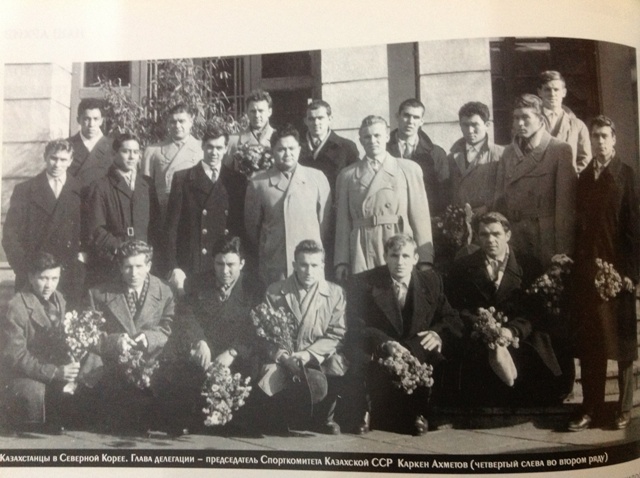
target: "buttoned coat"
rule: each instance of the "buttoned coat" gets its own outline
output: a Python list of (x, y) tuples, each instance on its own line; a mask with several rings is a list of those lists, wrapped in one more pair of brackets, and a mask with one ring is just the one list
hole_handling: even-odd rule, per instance
[[(89, 253), (89, 268), (98, 275), (97, 282), (104, 282), (109, 280), (115, 266), (114, 260), (116, 251), (125, 241), (135, 239), (147, 242), (155, 246), (159, 246), (159, 208), (155, 189), (150, 179), (137, 173), (133, 192), (129, 187), (125, 179), (113, 165), (107, 175), (91, 185), (86, 205), (86, 213), (83, 224), (83, 237)], [(160, 261), (161, 251), (156, 249), (156, 259)]]
[(198, 162), (196, 166), (176, 173), (173, 179), (165, 223), (167, 263), (169, 271), (177, 267), (181, 268), (188, 276), (212, 270), (214, 258), (211, 254), (213, 247), (218, 240), (226, 234), (238, 235), (242, 232), (232, 227), (238, 224), (228, 220), (230, 213), (233, 209), (232, 197), (228, 190), (227, 176), (241, 175), (224, 167), (220, 169), (218, 178), (214, 184), (204, 171), (202, 164)]
[(310, 353), (320, 365), (322, 371), (328, 375), (339, 376), (344, 375), (347, 369), (347, 364), (342, 352), (346, 330), (345, 319), (346, 302), (344, 293), (341, 287), (325, 280), (319, 282), (315, 299), (309, 306), (307, 313), (303, 318), (301, 311), (295, 276), (291, 275), (286, 279), (273, 284), (266, 291), (266, 301), (272, 308), (277, 309), (281, 307), (293, 314), (298, 324), (298, 331), (295, 340), (295, 352), (306, 351)]
[[(42, 423), (45, 419), (45, 396), (46, 386), (52, 382), (59, 367), (69, 362), (61, 361), (65, 354), (56, 348), (61, 344), (53, 338), (53, 330), (54, 326), (38, 298), (28, 286), (9, 300), (6, 316), (2, 318), (0, 329), (0, 352), (2, 359), (2, 391), (6, 401), (5, 406), (19, 415), (10, 417), (16, 423), (28, 421)], [(65, 315), (66, 303), (62, 295), (56, 291), (54, 295), (60, 307), (61, 317)]]
[(483, 143), (478, 154), (471, 165), (467, 163), (466, 141), (462, 138), (454, 143), (447, 158), (451, 181), (451, 196), (450, 203), (459, 206), (463, 206), (468, 203), (476, 214), (481, 214), (488, 211), (492, 204), (494, 197), (498, 164), (505, 148), (495, 144), (487, 137)]
[(611, 263), (620, 276), (631, 278), (636, 285), (639, 279), (640, 243), (640, 213), (638, 209), (638, 196), (635, 185), (633, 169), (615, 156), (596, 181), (594, 174), (594, 160), (589, 164), (580, 175), (578, 190), (577, 231), (575, 261), (571, 276), (573, 285), (571, 293), (573, 330), (575, 334), (578, 357), (588, 355), (595, 358), (624, 361), (638, 358), (637, 339), (637, 322), (635, 292), (622, 291), (617, 297), (605, 301), (601, 299), (594, 285), (596, 270), (595, 258)]
[(227, 153), (223, 161), (226, 166), (234, 170), (236, 170), (233, 157), (236, 151), (242, 146), (246, 144), (251, 145), (261, 145), (267, 148), (271, 148), (271, 140), (276, 130), (269, 124), (267, 124), (262, 135), (258, 139), (254, 133), (250, 130), (246, 129), (237, 134), (230, 135), (228, 145)]
[(567, 107), (563, 105), (563, 115), (559, 117), (553, 130), (550, 129), (547, 118), (544, 118), (547, 129), (552, 136), (567, 143), (572, 147), (573, 159), (573, 166), (577, 173), (581, 172), (591, 160), (592, 155), (589, 130), (585, 124)]
[(26, 284), (28, 262), (35, 252), (48, 252), (58, 259), (63, 266), (60, 288), (73, 299), (80, 299), (83, 282), (83, 267), (78, 262), (78, 254), (81, 249), (81, 205), (80, 182), (72, 176), (68, 176), (57, 200), (44, 171), (33, 178), (16, 186), (12, 194), (9, 209), (4, 223), (2, 243), (9, 263), (16, 274), (15, 288), (17, 292)]
[[(433, 263), (433, 248), (429, 205), (422, 180), (422, 170), (413, 162), (388, 155), (371, 182), (367, 184), (365, 180), (368, 166), (366, 159), (361, 160), (342, 170), (337, 178), (337, 219), (335, 243), (335, 265), (349, 264), (352, 272), (357, 273), (385, 264), (384, 257), (384, 244), (387, 239), (399, 233), (406, 233), (412, 235), (418, 246), (418, 252), (421, 262)], [(362, 221), (373, 221), (375, 225), (361, 224)]]
[(303, 166), (297, 165), (289, 181), (284, 176), (276, 167), (257, 173), (250, 181), (247, 188), (245, 204), (245, 221), (247, 234), (251, 242), (258, 245), (260, 273), (266, 285), (290, 275), (293, 271), (294, 251), (299, 242), (306, 239), (311, 239), (321, 243), (324, 235), (330, 208), (330, 190), (329, 185), (323, 173), (317, 170)]
[(510, 220), (512, 233), (511, 244), (516, 250), (536, 258), (546, 269), (553, 255), (563, 253), (571, 256), (574, 249), (576, 192), (577, 174), (573, 168), (571, 148), (568, 144), (551, 137), (546, 131), (542, 131), (539, 144), (525, 156), (515, 142), (505, 148), (502, 159), (498, 164), (494, 209), (502, 213)]
[(113, 139), (105, 136), (98, 140), (90, 153), (84, 143), (79, 133), (67, 139), (73, 147), (73, 160), (67, 171), (67, 174), (77, 178), (83, 188), (88, 186), (94, 181), (104, 176), (113, 162), (114, 153), (112, 149)]
[(193, 167), (203, 158), (203, 152), (201, 142), (190, 134), (180, 149), (176, 145), (170, 138), (158, 144), (152, 145), (146, 147), (142, 158), (141, 167), (142, 174), (151, 178), (157, 192), (162, 221), (166, 212), (173, 177), (176, 172)]
[[(418, 132), (418, 142), (410, 158), (405, 158), (416, 162), (420, 167), (422, 171), (422, 178), (428, 199), (430, 209), (433, 215), (438, 215), (442, 213), (447, 205), (447, 193), (449, 177), (447, 155), (444, 149), (434, 143), (421, 128)], [(393, 157), (402, 158), (403, 156), (399, 148), (397, 129), (391, 133), (390, 140), (387, 145), (387, 150)]]

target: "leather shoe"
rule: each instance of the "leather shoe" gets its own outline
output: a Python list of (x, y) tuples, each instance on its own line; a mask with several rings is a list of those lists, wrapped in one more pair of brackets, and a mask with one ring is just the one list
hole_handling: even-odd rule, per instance
[(414, 431), (413, 435), (416, 436), (421, 436), (425, 434), (428, 430), (428, 421), (422, 415), (418, 415), (415, 420), (414, 425)]
[(617, 414), (617, 415), (614, 422), (614, 427), (619, 430), (626, 429), (629, 424), (631, 420), (631, 416), (630, 412), (621, 412)]
[(316, 431), (319, 433), (331, 435), (339, 435), (341, 432), (339, 424), (334, 421), (330, 419), (316, 427)]
[(371, 431), (370, 422), (370, 414), (369, 412), (365, 412), (362, 422), (357, 427), (355, 431), (356, 435), (363, 435), (368, 433)]
[(588, 414), (583, 414), (568, 423), (568, 430), (574, 432), (584, 431), (589, 428), (592, 422), (592, 417)]

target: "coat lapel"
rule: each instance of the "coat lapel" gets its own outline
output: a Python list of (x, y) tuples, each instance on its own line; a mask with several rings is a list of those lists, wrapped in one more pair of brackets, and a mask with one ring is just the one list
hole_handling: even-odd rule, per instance
[(500, 303), (515, 289), (520, 287), (522, 279), (522, 272), (516, 260), (513, 250), (510, 250), (508, 258), (507, 265), (505, 269), (504, 274), (497, 291), (496, 292), (496, 302)]
[[(368, 199), (383, 189), (393, 189), (395, 177), (398, 175), (398, 166), (396, 158), (388, 154), (384, 162), (374, 177), (370, 184), (366, 195), (362, 203), (363, 215), (364, 213), (364, 209)], [(363, 161), (360, 166), (367, 167), (366, 161)]]
[(398, 334), (398, 336), (401, 336), (403, 331), (402, 322), (402, 318), (393, 289), (390, 275), (387, 270), (386, 272), (383, 278), (374, 285), (372, 289), (372, 294), (374, 302), (383, 313), (387, 319), (394, 328)]
[(119, 286), (122, 290), (119, 292), (107, 292), (106, 301), (106, 305), (112, 314), (121, 324), (127, 333), (132, 337), (136, 335), (136, 330), (131, 313), (126, 298), (126, 290), (124, 286)]
[[(44, 171), (38, 175), (32, 186), (31, 197), (36, 204), (49, 215), (52, 215), (56, 206), (57, 201), (53, 192), (50, 186), (45, 172)], [(67, 182), (72, 178), (68, 175)], [(64, 190), (66, 188), (66, 183)]]
[(47, 328), (51, 326), (52, 324), (45, 312), (44, 308), (38, 299), (33, 292), (20, 292), (25, 306), (28, 312), (30, 319), (42, 327)]
[(513, 147), (517, 156), (517, 160), (511, 163), (508, 167), (512, 171), (508, 171), (509, 182), (514, 182), (535, 170), (540, 165), (551, 139), (549, 133), (544, 130), (539, 143), (529, 154), (523, 156), (519, 148), (515, 142), (513, 143)]
[(413, 290), (413, 310), (411, 326), (409, 334), (411, 336), (416, 335), (425, 320), (425, 318), (430, 316), (429, 310), (434, 306), (430, 300), (431, 295), (421, 279), (418, 273), (414, 270), (412, 273), (412, 277), (410, 286)]
[(295, 281), (294, 276), (289, 276), (283, 283), (281, 291), (290, 309), (296, 318), (298, 324), (302, 324), (302, 314), (300, 309), (298, 297), (296, 292), (296, 288), (294, 282)]
[(135, 330), (139, 332), (144, 324), (154, 319), (157, 310), (162, 300), (162, 293), (158, 281), (154, 277), (150, 276), (149, 279), (149, 284), (146, 297), (142, 306), (137, 315), (137, 319), (135, 323)]
[(495, 296), (496, 290), (494, 283), (489, 276), (486, 266), (484, 253), (480, 250), (474, 254), (473, 262), (472, 263), (467, 271), (470, 281), (482, 296), (488, 301), (492, 301)]

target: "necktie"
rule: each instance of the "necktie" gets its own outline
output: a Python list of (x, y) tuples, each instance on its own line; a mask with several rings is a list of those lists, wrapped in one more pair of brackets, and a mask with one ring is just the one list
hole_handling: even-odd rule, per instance
[(494, 259), (488, 259), (488, 269), (489, 275), (491, 279), (493, 282), (497, 282), (499, 275), (500, 265), (498, 261)]
[(217, 181), (218, 177), (218, 170), (214, 168), (214, 169), (211, 170), (211, 177), (210, 177), (212, 182), (214, 183)]
[(137, 310), (137, 305), (138, 299), (137, 294), (135, 290), (131, 290), (127, 296), (127, 302), (132, 316), (135, 317)]
[(405, 142), (404, 147), (403, 158), (411, 158), (412, 152), (412, 146), (409, 142)]
[(380, 163), (377, 161), (373, 159), (369, 159), (369, 164), (374, 171), (377, 172), (379, 168)]
[(518, 141), (519, 146), (523, 154), (527, 154), (533, 149), (528, 138), (519, 138)]
[(321, 143), (321, 140), (318, 138), (314, 138), (313, 140), (312, 138), (313, 149), (316, 150), (318, 149)]
[(54, 194), (57, 200), (57, 197), (58, 199), (62, 189), (63, 186), (60, 178), (55, 178), (54, 181)]
[(397, 299), (401, 309), (403, 309), (406, 301), (407, 288), (405, 284), (401, 282), (394, 282), (394, 288), (396, 296)]

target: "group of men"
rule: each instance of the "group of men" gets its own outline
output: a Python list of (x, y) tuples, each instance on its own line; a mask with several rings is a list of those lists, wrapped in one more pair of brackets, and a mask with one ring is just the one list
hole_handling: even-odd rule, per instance
[[(400, 350), (434, 366), (434, 397), (472, 403), (471, 396), (486, 404), (555, 403), (570, 393), (574, 381), (572, 355), (581, 358), (585, 407), (568, 428), (575, 431), (587, 428), (603, 414), (607, 358), (618, 360), (621, 393), (615, 427), (624, 428), (629, 424), (633, 390), (632, 362), (637, 356), (635, 296), (628, 291), (605, 303), (594, 287), (596, 257), (611, 262), (631, 288), (638, 281), (638, 206), (632, 170), (615, 155), (615, 123), (602, 115), (593, 120), (590, 130), (561, 102), (566, 95), (565, 81), (557, 71), (542, 72), (538, 93), (518, 96), (513, 109), (513, 142), (503, 148), (490, 141), (490, 108), (479, 102), (465, 103), (458, 113), (462, 135), (447, 154), (422, 131), (425, 106), (415, 98), (404, 101), (397, 111), (398, 128), (392, 133), (384, 117), (366, 116), (358, 132), (365, 157), (360, 159), (355, 144), (331, 130), (332, 110), (327, 102), (315, 99), (307, 106), (305, 137), (288, 125), (276, 131), (269, 123), (273, 105), (269, 93), (259, 90), (246, 97), (249, 127), (235, 136), (211, 127), (199, 141), (192, 136), (193, 112), (178, 104), (167, 115), (168, 139), (141, 152), (140, 140), (129, 132), (110, 139), (102, 135), (103, 110), (100, 101), (83, 99), (78, 110), (79, 135), (46, 144), (44, 172), (15, 188), (3, 230), (3, 245), (16, 276), (16, 292), (0, 334), (5, 371), (3, 404), (9, 416), (42, 423), (48, 385), (73, 381), (120, 404), (131, 394), (117, 374), (118, 353), (135, 348), (162, 361), (151, 388), (166, 416), (180, 417), (179, 411), (199, 410), (199, 388), (209, 365), (216, 361), (253, 378), (255, 393), (245, 409), (276, 416), (295, 389), (290, 376), (304, 377), (311, 394), (313, 427), (326, 433), (340, 433), (340, 420), (347, 428), (364, 434), (371, 426), (421, 434), (428, 430), (428, 390), (408, 395), (394, 387), (378, 360)], [(75, 308), (83, 304), (105, 313), (106, 327), (96, 348), (81, 365), (46, 361), (46, 331), (59, 326), (67, 298)], [(474, 241), (446, 271), (445, 280), (435, 271), (431, 218), (443, 214), (448, 204), (469, 205), (476, 215)], [(501, 334), (520, 341), (520, 348), (509, 350), (519, 374), (515, 384), (506, 385), (492, 372), (496, 359), (471, 339), (479, 307), (494, 307), (510, 317)], [(572, 256), (575, 265), (562, 317), (554, 323), (524, 291), (558, 253)], [(296, 319), (294, 353), (258, 341), (248, 313), (261, 300), (276, 308), (283, 307)], [(274, 165), (249, 177), (240, 172), (234, 157), (248, 144), (270, 148)], [(105, 397), (105, 415), (117, 408)]]

